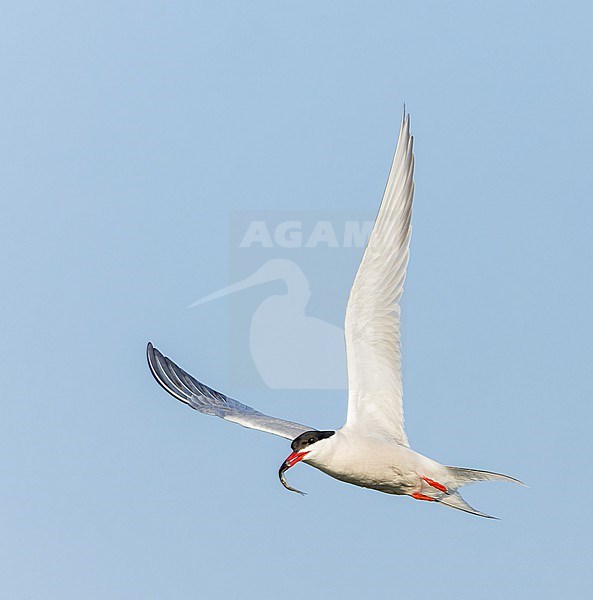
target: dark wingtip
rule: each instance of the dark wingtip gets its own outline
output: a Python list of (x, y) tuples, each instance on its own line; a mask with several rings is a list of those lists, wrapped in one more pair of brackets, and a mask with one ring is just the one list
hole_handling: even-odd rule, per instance
[(158, 382), (158, 378), (156, 375), (153, 364), (155, 360), (155, 352), (157, 352), (152, 343), (152, 342), (148, 341), (146, 349), (146, 356), (150, 371)]
[(156, 358), (155, 353), (159, 351), (154, 348), (153, 343), (149, 341), (146, 348), (146, 356), (148, 364), (150, 369), (154, 376), (153, 366), (152, 364)]

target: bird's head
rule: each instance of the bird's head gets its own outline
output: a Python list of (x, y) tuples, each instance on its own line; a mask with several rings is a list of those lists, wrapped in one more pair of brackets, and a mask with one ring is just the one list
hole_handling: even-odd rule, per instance
[(303, 494), (303, 493), (288, 485), (284, 477), (284, 472), (305, 458), (314, 458), (317, 453), (322, 449), (326, 440), (335, 434), (335, 431), (308, 431), (300, 435), (292, 441), (291, 446), (293, 451), (282, 464), (279, 470), (279, 477), (281, 482), (288, 490), (297, 492)]

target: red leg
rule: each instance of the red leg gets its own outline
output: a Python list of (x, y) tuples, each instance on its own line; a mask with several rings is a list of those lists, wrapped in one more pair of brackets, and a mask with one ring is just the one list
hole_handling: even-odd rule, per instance
[(440, 483), (426, 477), (421, 477), (426, 483), (438, 490), (445, 493), (448, 493), (446, 487)]
[(423, 494), (418, 492), (415, 492), (411, 494), (412, 497), (418, 500), (431, 501), (435, 501), (435, 499)]

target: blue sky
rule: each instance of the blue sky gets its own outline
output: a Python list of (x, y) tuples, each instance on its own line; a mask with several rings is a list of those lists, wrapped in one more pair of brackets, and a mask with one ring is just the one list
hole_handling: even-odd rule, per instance
[[(12, 599), (247, 598), (357, 597), (528, 598), (585, 597), (591, 586), (592, 312), (592, 17), (590, 3), (354, 2), (88, 2), (4, 2), (1, 29), (2, 112), (0, 248), (3, 256), (1, 374), (4, 398), (0, 440), (1, 596)], [(254, 288), (242, 296), (188, 310), (189, 303), (234, 281), (232, 220), (251, 211), (344, 215), (375, 214), (386, 178), (404, 101), (412, 116), (416, 161), (414, 231), (403, 313), (405, 405), (409, 438), (417, 450), (447, 464), (504, 471), (529, 483), (527, 489), (501, 484), (478, 484), (464, 494), (472, 504), (503, 519), (495, 523), (436, 506), (346, 486), (302, 465), (289, 472), (291, 483), (310, 492), (304, 499), (281, 488), (276, 470), (289, 451), (288, 442), (197, 414), (165, 395), (151, 379), (143, 357), (148, 339), (209, 384), (273, 414), (327, 428), (340, 426), (345, 416), (344, 391), (272, 390), (253, 384), (253, 373), (229, 369), (246, 335), (237, 330), (238, 309), (256, 305), (275, 288)], [(325, 253), (308, 258), (310, 280), (331, 282), (332, 303), (312, 288), (311, 314), (339, 327), (359, 254), (341, 252), (329, 280)]]

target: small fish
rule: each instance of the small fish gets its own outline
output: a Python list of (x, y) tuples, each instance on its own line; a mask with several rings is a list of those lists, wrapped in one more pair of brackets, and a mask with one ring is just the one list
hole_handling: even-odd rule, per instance
[(295, 492), (304, 496), (306, 495), (306, 493), (290, 486), (287, 482), (284, 476), (285, 471), (289, 469), (291, 465), (290, 465), (285, 461), (281, 466), (278, 473), (280, 481), (287, 490)]

